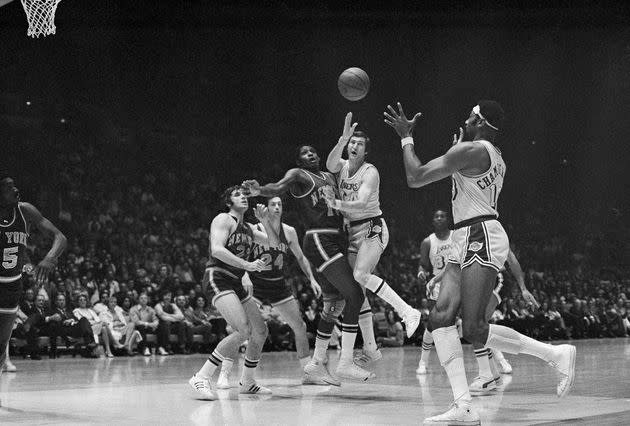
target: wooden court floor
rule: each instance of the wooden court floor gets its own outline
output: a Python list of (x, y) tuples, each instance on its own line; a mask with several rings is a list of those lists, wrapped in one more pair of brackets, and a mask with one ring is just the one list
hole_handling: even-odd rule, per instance
[[(19, 372), (2, 374), (0, 381), (0, 424), (38, 424), (191, 425), (419, 425), (424, 417), (443, 412), (451, 401), (451, 393), (444, 373), (433, 352), (428, 376), (416, 377), (415, 370), (419, 354), (419, 347), (383, 349), (384, 358), (375, 365), (376, 380), (366, 383), (344, 383), (340, 388), (300, 385), (298, 363), (294, 353), (264, 353), (258, 373), (259, 382), (275, 391), (272, 396), (239, 396), (236, 389), (219, 392), (219, 401), (197, 401), (186, 382), (205, 360), (204, 355), (103, 359), (84, 359), (65, 356), (59, 359), (37, 361), (14, 359)], [(505, 376), (505, 390), (489, 396), (474, 398), (474, 405), (479, 411), (484, 425), (508, 425), (557, 424), (630, 425), (630, 338), (575, 341), (578, 348), (576, 382), (570, 395), (560, 401), (555, 394), (556, 378), (552, 368), (532, 357), (507, 355), (514, 368), (513, 376)], [(469, 381), (477, 371), (470, 346), (464, 346)], [(335, 367), (337, 351), (332, 351), (331, 362)]]

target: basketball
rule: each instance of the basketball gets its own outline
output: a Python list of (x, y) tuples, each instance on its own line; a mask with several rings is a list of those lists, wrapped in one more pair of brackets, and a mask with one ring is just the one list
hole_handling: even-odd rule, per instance
[(338, 79), (338, 89), (343, 97), (351, 101), (357, 101), (364, 98), (368, 94), (370, 83), (369, 78), (366, 72), (361, 69), (356, 67), (351, 67), (342, 72)]

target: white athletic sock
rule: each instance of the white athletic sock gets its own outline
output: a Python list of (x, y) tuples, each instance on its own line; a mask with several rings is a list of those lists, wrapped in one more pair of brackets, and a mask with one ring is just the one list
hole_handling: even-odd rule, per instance
[(378, 349), (375, 339), (373, 325), (373, 316), (372, 312), (370, 308), (367, 310), (362, 310), (359, 315), (359, 320), (358, 320), (364, 344), (363, 345), (364, 350), (370, 351), (374, 351)]
[(221, 371), (226, 371), (231, 370), (232, 366), (233, 368), (234, 360), (230, 358), (225, 358), (222, 363), (221, 367)]
[(428, 364), (432, 347), (434, 343), (434, 339), (433, 338), (432, 333), (425, 328), (422, 340), (421, 360), (425, 365)]
[(342, 323), (342, 335), (341, 352), (340, 363), (352, 363), (353, 361), (354, 347), (358, 330), (358, 324), (353, 325), (347, 324)]
[(488, 338), (486, 346), (513, 354), (525, 353), (539, 358), (545, 361), (551, 360), (555, 353), (555, 349), (552, 345), (539, 342), (520, 333), (508, 327), (492, 324), (490, 324)]
[(331, 334), (324, 334), (318, 330), (315, 342), (315, 347), (314, 351), (313, 360), (317, 362), (323, 362), (326, 358), (326, 354), (331, 337)]
[(441, 363), (445, 369), (453, 392), (454, 401), (466, 404), (470, 404), (471, 398), (466, 377), (464, 363), (462, 346), (455, 326), (437, 328), (432, 332), (437, 353)]
[(494, 352), (491, 348), (487, 348), (488, 352), (488, 359), (493, 379), (494, 378), (500, 377), (499, 369), (496, 358), (494, 356)]
[(244, 362), (244, 366), (241, 381), (242, 384), (251, 382), (255, 381), (254, 376), (255, 371), (260, 360), (250, 360), (245, 356)]
[(198, 376), (204, 379), (210, 379), (214, 373), (217, 367), (221, 364), (225, 357), (215, 350), (214, 350), (202, 367), (196, 374)]
[(302, 369), (310, 362), (311, 358), (312, 357), (309, 356), (301, 358), (299, 360), (300, 365)]
[(366, 288), (370, 290), (393, 307), (400, 316), (404, 316), (405, 312), (413, 308), (400, 298), (400, 297), (384, 280), (374, 275), (371, 275), (366, 284)]
[(484, 347), (483, 348), (474, 350), (475, 355), (478, 363), (479, 371), (479, 375), (486, 378), (492, 378), (497, 377), (493, 375), (491, 370), (490, 363), (488, 355), (488, 348)]

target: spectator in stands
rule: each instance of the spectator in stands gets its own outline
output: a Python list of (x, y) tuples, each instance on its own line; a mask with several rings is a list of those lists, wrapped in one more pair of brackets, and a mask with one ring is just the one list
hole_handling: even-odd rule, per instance
[(134, 355), (133, 348), (142, 338), (139, 333), (135, 333), (135, 324), (127, 322), (121, 308), (118, 306), (116, 297), (109, 297), (108, 302), (108, 309), (99, 314), (105, 326), (108, 327), (116, 342), (125, 346), (127, 355), (132, 356)]
[(163, 355), (168, 355), (173, 354), (170, 343), (170, 335), (173, 331), (178, 337), (178, 343), (182, 352), (184, 352), (186, 337), (186, 332), (183, 313), (175, 304), (171, 303), (172, 295), (172, 291), (167, 289), (162, 292), (162, 301), (155, 305), (155, 310), (159, 320), (158, 331), (158, 354)]
[(383, 346), (388, 347), (399, 347), (403, 345), (404, 341), (404, 331), (400, 320), (396, 314), (393, 310), (387, 310), (386, 314), (387, 322), (387, 328), (385, 334), (377, 337), (377, 342)]
[(140, 333), (143, 339), (139, 344), (139, 349), (143, 354), (145, 356), (150, 356), (151, 354), (147, 340), (147, 333), (155, 334), (159, 324), (159, 320), (154, 309), (148, 305), (149, 298), (146, 293), (141, 293), (139, 297), (139, 303), (130, 309), (130, 316), (135, 325), (136, 330)]
[(112, 335), (108, 328), (103, 326), (103, 323), (97, 313), (88, 306), (88, 300), (87, 295), (81, 294), (78, 298), (77, 307), (73, 311), (74, 316), (79, 319), (86, 318), (89, 322), (93, 331), (94, 338), (96, 343), (102, 342), (104, 348), (106, 357), (113, 357), (111, 349), (111, 345), (116, 343), (115, 342)]
[(58, 356), (57, 351), (57, 337), (61, 337), (65, 340), (66, 346), (70, 346), (69, 337), (82, 338), (86, 346), (82, 353), (83, 357), (96, 357), (94, 350), (96, 346), (91, 325), (86, 318), (77, 319), (66, 307), (66, 299), (64, 294), (57, 294), (55, 301), (55, 306), (44, 318), (44, 322), (48, 324), (48, 328), (50, 335), (50, 358), (55, 358)]
[(317, 300), (313, 298), (309, 306), (303, 313), (302, 317), (306, 324), (307, 336), (310, 345), (314, 345), (315, 340), (317, 331), (318, 324), (321, 317), (319, 305)]
[(210, 352), (210, 345), (215, 337), (213, 334), (209, 315), (206, 311), (206, 297), (200, 296), (195, 299), (195, 308), (191, 305), (183, 312), (186, 319), (191, 325), (191, 330), (192, 334), (199, 334), (203, 336), (203, 352)]
[[(20, 305), (19, 310), (23, 316), (16, 326), (13, 331), (12, 336), (19, 339), (25, 339), (27, 343), (25, 350), (32, 360), (41, 360), (40, 351), (38, 340), (39, 334), (39, 328), (33, 324), (39, 323), (42, 320), (43, 310), (38, 309), (35, 300), (35, 293), (33, 288), (27, 288), (24, 293), (24, 298)], [(43, 306), (43, 297), (41, 297), (42, 303)]]

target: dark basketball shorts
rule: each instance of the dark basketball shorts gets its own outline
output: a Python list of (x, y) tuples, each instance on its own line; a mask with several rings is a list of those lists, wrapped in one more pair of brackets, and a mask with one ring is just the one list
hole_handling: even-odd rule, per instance
[(21, 277), (9, 282), (2, 282), (0, 278), (0, 314), (13, 314), (17, 312), (22, 292), (22, 280)]
[(311, 229), (306, 232), (303, 243), (303, 251), (305, 255), (318, 272), (322, 272), (326, 267), (345, 255), (347, 246), (346, 240), (343, 234), (339, 230), (333, 229)]
[(207, 297), (214, 304), (217, 299), (227, 294), (234, 293), (239, 299), (243, 303), (250, 299), (251, 297), (244, 288), (240, 278), (228, 271), (218, 267), (208, 267), (205, 271), (202, 281), (202, 288), (206, 289)]
[(253, 286), (253, 297), (258, 305), (268, 304), (272, 306), (279, 305), (295, 298), (289, 286), (284, 279), (284, 277), (281, 277), (277, 280), (264, 280), (250, 276)]

